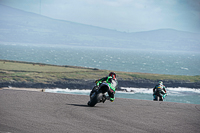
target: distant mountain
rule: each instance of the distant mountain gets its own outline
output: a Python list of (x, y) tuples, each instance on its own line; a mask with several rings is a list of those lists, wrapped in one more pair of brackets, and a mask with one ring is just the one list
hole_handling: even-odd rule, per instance
[(77, 23), (62, 20), (58, 20), (46, 17), (41, 15), (12, 8), (4, 5), (0, 5), (0, 43), (16, 43), (39, 44), (67, 45), (86, 46), (111, 47), (122, 48), (145, 49), (150, 50), (154, 49), (173, 50), (181, 50), (200, 51), (200, 34), (191, 33), (187, 32), (179, 31), (171, 29), (163, 29), (151, 31), (139, 32), (131, 33), (121, 32), (113, 30)]

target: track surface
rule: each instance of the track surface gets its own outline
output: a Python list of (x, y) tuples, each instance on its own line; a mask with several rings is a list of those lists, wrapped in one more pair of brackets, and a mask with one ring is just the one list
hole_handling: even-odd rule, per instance
[(135, 132), (139, 133), (150, 132), (154, 132), (161, 133), (159, 132), (190, 133), (197, 133), (200, 129), (200, 105), (176, 103), (162, 102), (156, 102), (143, 100), (125, 99), (118, 98), (112, 103), (108, 101), (98, 104), (94, 107), (88, 107), (86, 104), (89, 99), (88, 96), (81, 95), (59, 94), (32, 91), (12, 90), (0, 90), (0, 133), (71, 133), (131, 133)]

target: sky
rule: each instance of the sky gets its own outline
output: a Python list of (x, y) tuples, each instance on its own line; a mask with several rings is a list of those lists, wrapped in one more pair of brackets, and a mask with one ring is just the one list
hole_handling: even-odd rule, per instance
[(173, 29), (182, 31), (186, 31), (200, 33), (200, 0), (0, 0), (0, 4), (9, 6), (26, 11), (32, 12), (53, 18), (75, 22), (105, 28), (125, 32), (137, 32), (153, 30), (162, 29)]

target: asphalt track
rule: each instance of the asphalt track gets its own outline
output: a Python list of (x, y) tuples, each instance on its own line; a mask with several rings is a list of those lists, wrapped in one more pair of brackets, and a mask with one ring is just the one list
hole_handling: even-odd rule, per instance
[(175, 133), (197, 133), (200, 129), (200, 105), (164, 102), (158, 102), (142, 100), (127, 99), (117, 98), (112, 104), (109, 100), (94, 107), (88, 107), (86, 104), (90, 97), (82, 95), (60, 94), (56, 94), (52, 93), (31, 91), (13, 90), (0, 90), (0, 133), (102, 133), (141, 133), (149, 132), (158, 133), (164, 132)]

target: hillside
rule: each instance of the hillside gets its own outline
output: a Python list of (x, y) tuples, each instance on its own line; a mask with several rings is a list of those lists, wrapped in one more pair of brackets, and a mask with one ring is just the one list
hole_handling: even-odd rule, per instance
[(112, 47), (140, 49), (149, 49), (147, 50), (156, 49), (174, 50), (191, 51), (200, 51), (200, 34), (178, 31), (171, 29), (163, 29), (157, 30), (132, 33), (121, 32), (117, 31), (94, 26), (81, 24), (68, 21), (58, 20), (46, 17), (41, 15), (12, 8), (4, 5), (0, 5), (0, 43), (4, 44), (8, 43), (21, 44), (36, 44), (41, 45), (45, 44), (62, 45), (90, 46)]

